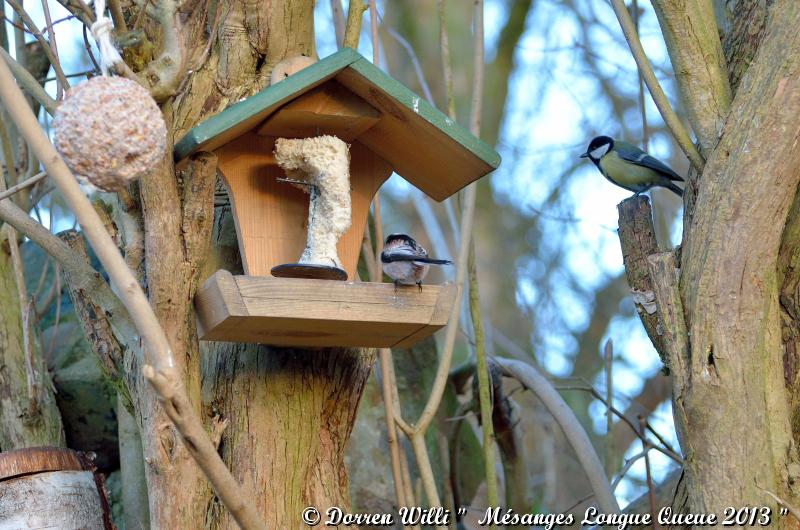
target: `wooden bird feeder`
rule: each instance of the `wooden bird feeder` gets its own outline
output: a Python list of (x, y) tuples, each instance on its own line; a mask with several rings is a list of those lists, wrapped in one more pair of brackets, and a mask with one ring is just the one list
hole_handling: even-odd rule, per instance
[[(214, 152), (230, 196), (245, 275), (237, 276), (219, 270), (199, 289), (195, 301), (201, 340), (252, 342), (289, 346), (409, 346), (445, 325), (456, 294), (454, 285), (426, 285), (420, 294), (415, 287), (394, 289), (394, 285), (354, 281), (370, 204), (377, 191), (393, 171), (439, 202), (498, 167), (501, 158), (493, 149), (351, 49), (346, 48), (237, 103), (191, 130), (175, 147), (175, 158), (179, 163), (199, 151)], [(349, 175), (351, 222), (335, 244), (338, 261), (327, 266), (298, 264), (298, 256), (308, 254), (309, 192), (276, 157), (276, 148), (285, 145), (285, 139), (311, 139), (331, 135), (349, 144)]]

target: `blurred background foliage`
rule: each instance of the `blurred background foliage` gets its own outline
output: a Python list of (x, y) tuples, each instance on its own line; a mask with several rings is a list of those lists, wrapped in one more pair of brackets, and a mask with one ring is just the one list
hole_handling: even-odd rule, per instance
[[(677, 448), (669, 399), (672, 389), (637, 315), (626, 283), (618, 237), (616, 204), (630, 194), (603, 180), (592, 165), (578, 159), (591, 138), (602, 133), (638, 144), (685, 175), (689, 164), (674, 144), (646, 90), (643, 99), (636, 67), (609, 3), (596, 0), (486, 0), (487, 73), (481, 137), (499, 150), (504, 162), (494, 174), (480, 181), (475, 234), (480, 292), (490, 354), (520, 358), (538, 365), (551, 375), (593, 439), (612, 476), (618, 474), (627, 460), (641, 452), (641, 442), (626, 424), (614, 419), (610, 438), (607, 431), (606, 405), (581, 388), (591, 385), (604, 397), (607, 391), (605, 342), (613, 340), (612, 384), (613, 404), (634, 422), (642, 414), (667, 441)], [(381, 66), (416, 92), (432, 99), (437, 108), (447, 110), (439, 37), (438, 1), (431, 0), (379, 3)], [(517, 391), (520, 384), (510, 383), (507, 390), (520, 407), (533, 509), (560, 511), (573, 506), (591, 492), (558, 428), (534, 397)], [(450, 258), (456, 250), (453, 219), (445, 206), (432, 202), (400, 178), (393, 178), (381, 191), (384, 231), (412, 233), (437, 255)], [(472, 56), (471, 2), (450, 0), (445, 3), (445, 19), (450, 45), (458, 121), (465, 125), (469, 111)], [(652, 6), (645, 0), (636, 5), (642, 41), (663, 85), (680, 113), (672, 71)], [(675, 245), (680, 238), (679, 200), (667, 191), (651, 192), (659, 241)], [(646, 491), (644, 462), (637, 459), (615, 490), (622, 506)], [(318, 48), (321, 57), (335, 50), (328, 2), (319, 2), (317, 17)], [(676, 465), (660, 453), (650, 452), (655, 482), (663, 480)], [(469, 330), (460, 335), (455, 365), (474, 359)], [(371, 58), (372, 47), (366, 26), (359, 51)], [(400, 352), (394, 354), (398, 375), (412, 362)], [(477, 498), (472, 507), (484, 507)]]

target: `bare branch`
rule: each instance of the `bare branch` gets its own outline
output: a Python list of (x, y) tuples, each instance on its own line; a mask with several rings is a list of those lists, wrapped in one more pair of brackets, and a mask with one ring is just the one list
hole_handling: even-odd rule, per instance
[(59, 60), (52, 46), (44, 37), (34, 22), (24, 9), (21, 3), (16, 0), (6, 0), (24, 23), (30, 30), (36, 39), (41, 45), (44, 52), (53, 67), (61, 87), (65, 90), (70, 87)]
[(38, 182), (43, 179), (47, 176), (47, 172), (40, 172), (32, 177), (23, 181), (16, 185), (9, 188), (1, 193), (0, 194), (0, 201), (4, 200), (25, 189), (34, 185)]
[(0, 218), (37, 244), (60, 264), (63, 270), (75, 279), (70, 286), (91, 294), (93, 300), (104, 312), (115, 316), (114, 325), (119, 331), (118, 338), (121, 342), (133, 344), (139, 340), (139, 336), (134, 327), (127, 317), (127, 312), (117, 296), (113, 292), (100, 273), (93, 269), (89, 263), (46, 228), (34, 220), (11, 201), (2, 201), (0, 205)]
[(134, 76), (133, 79), (148, 86), (152, 96), (156, 101), (161, 102), (174, 95), (183, 79), (186, 68), (184, 57), (184, 48), (176, 16), (177, 12), (177, 2), (173, 0), (160, 0), (155, 9), (155, 18), (162, 30), (161, 39), (163, 43), (163, 50), (160, 55), (149, 64), (142, 73), (141, 77), (134, 74), (123, 62), (122, 66), (126, 77)]
[(127, 24), (126, 23), (119, 0), (108, 0), (107, 3), (116, 30), (118, 34), (120, 34), (128, 32)]
[[(489, 368), (493, 401), (492, 420), (496, 434), (496, 441), (501, 457), (504, 474), (505, 494), (505, 507), (512, 509), (519, 513), (523, 513), (531, 506), (528, 494), (529, 490), (528, 469), (526, 459), (526, 451), (518, 405), (511, 398), (510, 394), (505, 394), (503, 388), (502, 373), (494, 359), (489, 359)], [(490, 506), (500, 506), (489, 501)]]
[(26, 92), (45, 108), (51, 116), (55, 113), (58, 103), (48, 95), (36, 79), (21, 65), (8, 54), (4, 49), (0, 48), (0, 55), (5, 60), (18, 82)]
[(632, 19), (623, 0), (611, 0), (612, 6), (621, 26), (634, 58), (661, 115), (679, 145), (694, 166), (701, 173), (705, 165), (705, 160), (693, 143), (689, 134), (675, 112), (659, 83), (641, 44)]
[(341, 2), (341, 0), (330, 0), (330, 4), (331, 8), (336, 38), (336, 43), (338, 48), (343, 47), (345, 28), (344, 14)]
[(732, 97), (727, 75), (726, 62), (721, 45), (712, 1), (704, 0), (654, 0), (653, 5), (659, 21), (681, 94), (688, 111), (688, 117), (699, 143), (701, 152), (707, 156), (717, 143), (730, 107)]
[[(48, 0), (42, 0), (41, 3), (43, 12), (45, 17), (48, 39), (52, 48), (52, 52), (59, 64), (61, 63), (58, 51), (57, 41), (53, 26), (52, 18), (51, 18)], [(57, 90), (57, 99), (62, 99), (64, 91), (66, 87), (58, 83)], [(58, 78), (58, 69), (54, 65), (54, 70), (56, 71), (56, 75)]]
[(367, 7), (367, 3), (363, 0), (350, 0), (346, 27), (344, 37), (343, 46), (357, 49), (360, 38), (363, 14)]
[(785, 507), (798, 522), (800, 522), (800, 511), (795, 507), (774, 493), (756, 484), (756, 486), (763, 491), (776, 502), (780, 505)]
[(87, 27), (91, 26), (95, 21), (95, 15), (92, 9), (82, 0), (57, 0), (65, 9), (74, 15)]
[(620, 510), (610, 486), (609, 481), (602, 464), (587, 434), (573, 412), (550, 382), (532, 365), (515, 360), (502, 358), (494, 358), (506, 376), (516, 379), (528, 389), (535, 393), (557, 421), (574, 450), (586, 474), (593, 489), (601, 510), (607, 513), (618, 513)]
[(474, 239), (470, 244), (469, 263), (469, 303), (470, 313), (473, 325), (476, 348), (476, 374), (478, 382), (478, 397), (483, 438), (483, 446), (485, 477), (487, 488), (487, 498), (489, 506), (500, 506), (496, 471), (495, 448), (495, 438), (493, 414), (497, 407), (493, 400), (502, 396), (492, 396), (493, 381), (487, 360), (484, 330), (480, 304), (479, 288), (475, 260)]

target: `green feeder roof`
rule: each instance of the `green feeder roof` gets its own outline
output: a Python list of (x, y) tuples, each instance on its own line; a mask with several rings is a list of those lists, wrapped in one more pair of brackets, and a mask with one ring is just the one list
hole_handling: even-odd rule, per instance
[[(387, 161), (397, 173), (436, 200), (443, 200), (499, 166), (501, 157), (495, 150), (352, 49), (345, 48), (237, 103), (193, 128), (175, 146), (174, 155), (177, 162), (199, 151), (212, 151), (254, 129), (260, 129), (263, 123), (281, 109), (317, 88), (333, 87), (334, 98), (349, 91), (374, 109), (372, 117), (360, 122), (354, 136), (345, 140), (360, 142)], [(271, 132), (258, 131), (267, 136), (284, 135), (273, 126)], [(318, 133), (326, 133), (325, 122), (320, 122)], [(297, 137), (297, 132), (287, 131), (289, 137)]]

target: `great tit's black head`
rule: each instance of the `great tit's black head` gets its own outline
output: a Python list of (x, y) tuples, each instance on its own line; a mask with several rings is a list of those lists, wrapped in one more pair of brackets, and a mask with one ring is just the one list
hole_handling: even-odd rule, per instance
[(580, 155), (580, 158), (588, 158), (596, 163), (604, 156), (614, 148), (614, 142), (613, 138), (606, 136), (598, 136), (593, 138), (589, 144), (586, 152)]

